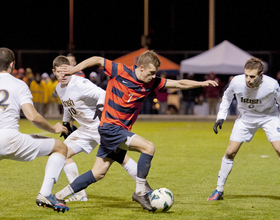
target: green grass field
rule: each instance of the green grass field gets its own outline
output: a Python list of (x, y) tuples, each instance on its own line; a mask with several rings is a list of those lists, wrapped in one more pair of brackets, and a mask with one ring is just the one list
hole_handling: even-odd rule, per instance
[[(207, 198), (216, 187), (218, 173), (223, 155), (226, 149), (233, 123), (226, 121), (218, 135), (212, 131), (213, 122), (144, 122), (140, 121), (135, 123), (132, 131), (155, 143), (156, 151), (148, 178), (150, 185), (154, 188), (166, 187), (174, 193), (175, 201), (171, 209), (166, 213), (148, 213), (140, 207), (138, 203), (132, 202), (131, 196), (135, 189), (135, 182), (117, 163), (113, 165), (104, 179), (86, 188), (89, 198), (89, 202), (77, 202), (67, 203), (71, 211), (64, 213), (58, 213), (49, 208), (37, 207), (35, 200), (42, 184), (47, 157), (37, 158), (31, 162), (19, 162), (7, 160), (1, 161), (0, 170), (1, 175), (0, 184), (0, 219), (163, 219), (279, 219), (280, 191), (280, 166), (278, 157), (262, 130), (258, 131), (251, 143), (244, 143), (235, 159), (234, 167), (227, 181), (225, 188), (224, 200), (208, 202)], [(76, 162), (81, 174), (91, 169), (94, 163), (97, 148), (89, 155), (83, 153), (77, 155), (73, 158)], [(20, 131), (26, 133), (37, 133), (47, 136), (59, 138), (59, 135), (54, 135), (43, 132), (35, 127), (29, 122), (22, 119), (20, 123)], [(53, 194), (65, 187), (68, 183), (63, 170), (58, 182), (54, 185)], [(129, 151), (128, 155), (137, 161), (140, 154)], [(56, 120), (50, 120), (50, 124), (56, 124)]]

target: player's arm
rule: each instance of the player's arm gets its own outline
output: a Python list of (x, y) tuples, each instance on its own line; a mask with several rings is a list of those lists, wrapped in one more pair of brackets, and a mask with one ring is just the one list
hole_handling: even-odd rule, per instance
[(201, 87), (211, 86), (215, 87), (219, 85), (218, 84), (217, 82), (212, 80), (202, 81), (187, 80), (185, 79), (179, 80), (175, 80), (167, 79), (167, 81), (165, 85), (165, 88), (173, 88), (185, 90), (186, 89), (191, 89)]
[(24, 114), (27, 119), (33, 124), (37, 127), (41, 129), (55, 134), (63, 132), (67, 133), (68, 132), (66, 126), (65, 128), (62, 124), (58, 123), (53, 126), (48, 123), (43, 116), (40, 115), (36, 110), (33, 105), (29, 103), (26, 103), (21, 106), (21, 107)]
[(63, 66), (58, 67), (58, 70), (64, 75), (73, 75), (73, 74), (82, 70), (96, 65), (104, 67), (104, 59), (103, 57), (93, 56), (81, 62), (77, 65), (73, 67), (74, 66), (65, 65), (61, 65)]

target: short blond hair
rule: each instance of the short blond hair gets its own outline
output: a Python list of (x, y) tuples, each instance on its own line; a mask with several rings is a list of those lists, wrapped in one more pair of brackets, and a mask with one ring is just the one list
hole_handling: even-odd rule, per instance
[(138, 60), (138, 66), (143, 65), (144, 67), (148, 67), (149, 63), (150, 64), (154, 65), (158, 70), (159, 66), (160, 68), (161, 62), (158, 56), (155, 52), (151, 50), (146, 50), (148, 51), (143, 52), (140, 56)]

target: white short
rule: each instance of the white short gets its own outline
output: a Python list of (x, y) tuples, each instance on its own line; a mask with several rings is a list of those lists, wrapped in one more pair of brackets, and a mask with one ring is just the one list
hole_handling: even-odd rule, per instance
[(236, 119), (230, 138), (230, 140), (238, 142), (250, 142), (257, 130), (260, 128), (264, 130), (269, 141), (272, 142), (280, 140), (280, 118), (276, 116), (275, 116), (264, 119), (263, 121), (256, 123), (252, 123), (245, 121), (241, 119), (240, 118)]
[(45, 156), (49, 155), (53, 149), (56, 141), (52, 138), (34, 135), (23, 134), (16, 130), (12, 129), (2, 129), (0, 132), (1, 133), (0, 138), (0, 160), (5, 159), (9, 159), (19, 161), (33, 161), (36, 157)]
[(70, 148), (77, 154), (83, 151), (84, 152), (88, 154), (98, 145), (100, 144), (100, 136), (96, 127), (96, 129), (92, 129), (86, 128), (81, 126), (67, 137), (67, 138), (64, 142), (67, 146), (68, 147)]

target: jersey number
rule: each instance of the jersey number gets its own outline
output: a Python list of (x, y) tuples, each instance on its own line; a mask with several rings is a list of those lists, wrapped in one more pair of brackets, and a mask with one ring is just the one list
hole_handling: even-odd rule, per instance
[(5, 104), (5, 103), (8, 99), (9, 98), (9, 94), (7, 90), (0, 90), (0, 94), (2, 95), (2, 99), (0, 101), (0, 108), (3, 109), (4, 112), (6, 109), (9, 105), (10, 104)]
[(129, 103), (133, 96), (133, 94), (129, 94), (129, 98), (130, 97), (127, 102), (128, 103)]
[(77, 113), (75, 109), (73, 108), (68, 108), (68, 110), (71, 115), (72, 116), (76, 114)]

